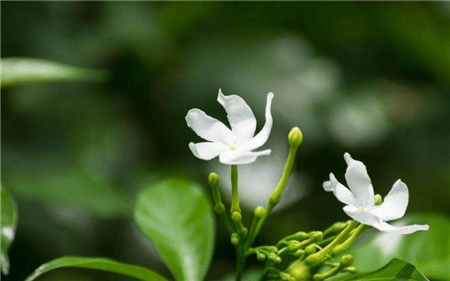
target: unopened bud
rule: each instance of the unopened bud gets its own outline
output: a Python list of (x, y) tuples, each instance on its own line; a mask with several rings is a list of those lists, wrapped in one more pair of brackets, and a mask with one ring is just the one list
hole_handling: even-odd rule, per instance
[(237, 233), (233, 233), (231, 236), (231, 243), (234, 245), (238, 245), (239, 243), (239, 237)]
[(323, 233), (320, 231), (315, 231), (310, 234), (312, 234), (311, 237), (312, 242), (320, 242), (323, 238)]
[(314, 245), (310, 245), (305, 248), (305, 253), (309, 255), (310, 255), (316, 252), (317, 249), (316, 248)]
[(347, 225), (347, 223), (341, 222), (335, 222), (337, 223), (333, 224), (333, 229), (335, 232), (339, 232), (344, 229)]
[(288, 248), (289, 251), (294, 251), (299, 249), (301, 245), (298, 241), (294, 240), (292, 241), (290, 241), (290, 242), (287, 248)]
[(270, 253), (268, 257), (269, 259), (273, 260), (278, 256), (274, 253)]
[(292, 276), (290, 274), (286, 273), (280, 273), (280, 275), (279, 275), (282, 281), (283, 280), (288, 281), (292, 279)]
[(342, 267), (348, 267), (352, 265), (354, 260), (353, 259), (352, 255), (347, 254), (347, 255), (342, 256), (341, 261), (340, 259), (340, 263)]
[(282, 260), (281, 258), (277, 256), (277, 258), (276, 256), (273, 260), (275, 264), (279, 264), (283, 261)]
[(211, 187), (217, 187), (219, 183), (220, 179), (219, 175), (213, 172), (214, 173), (210, 173), (208, 177), (208, 181)]
[(311, 235), (304, 232), (298, 232), (294, 234), (293, 237), (295, 239), (299, 241), (305, 240), (306, 239)]
[(354, 273), (352, 274), (357, 273), (358, 273), (358, 269), (354, 266), (350, 266), (345, 268), (345, 272)]
[(288, 140), (291, 147), (299, 147), (303, 140), (303, 136), (302, 133), (298, 127), (295, 127), (291, 129), (288, 136)]
[(375, 205), (378, 205), (382, 204), (382, 196), (378, 194), (376, 194), (375, 197)]
[(256, 255), (258, 260), (260, 261), (264, 261), (266, 257), (265, 255), (259, 252), (257, 252)]
[(266, 210), (263, 207), (259, 206), (255, 209), (254, 214), (255, 216), (261, 218), (266, 214)]
[(242, 217), (240, 213), (236, 212), (233, 212), (231, 216), (232, 220), (235, 223), (237, 223), (241, 222)]

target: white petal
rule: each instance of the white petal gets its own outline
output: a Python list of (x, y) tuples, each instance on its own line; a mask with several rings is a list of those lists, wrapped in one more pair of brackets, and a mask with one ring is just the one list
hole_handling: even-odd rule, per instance
[(382, 223), (371, 225), (381, 231), (399, 234), (410, 234), (417, 231), (425, 231), (429, 229), (429, 225), (415, 225), (417, 224), (406, 226), (396, 227), (391, 225), (384, 222), (380, 222)]
[(267, 102), (265, 112), (266, 123), (262, 129), (257, 135), (241, 146), (241, 149), (245, 150), (250, 151), (259, 147), (263, 145), (267, 140), (270, 134), (271, 128), (272, 128), (273, 120), (271, 114), (271, 108), (272, 100), (274, 95), (270, 92), (267, 96)]
[(345, 153), (344, 158), (348, 166), (345, 176), (348, 185), (350, 189), (355, 196), (358, 200), (361, 205), (367, 208), (374, 206), (374, 191), (369, 177), (365, 166), (362, 162), (352, 159), (349, 153)]
[(375, 214), (380, 217), (384, 221), (388, 221), (398, 219), (404, 216), (406, 211), (409, 199), (409, 195), (407, 186), (401, 180), (397, 180), (388, 194), (381, 205), (372, 207), (371, 212)]
[(214, 158), (227, 149), (227, 145), (220, 143), (204, 142), (195, 144), (191, 142), (190, 144), (189, 142), (189, 147), (194, 155), (198, 158), (205, 160), (210, 160)]
[(338, 182), (333, 173), (330, 173), (330, 180), (323, 183), (323, 186), (325, 190), (329, 192), (332, 191), (339, 201), (348, 205), (352, 205), (357, 206), (358, 202), (354, 195), (344, 186), (340, 183)]
[(230, 145), (234, 143), (235, 141), (234, 137), (230, 129), (221, 122), (209, 116), (201, 110), (197, 109), (191, 109), (188, 113), (186, 117), (187, 125), (192, 128), (197, 135), (209, 141), (228, 144)]
[(366, 210), (367, 211), (362, 211), (358, 208), (354, 206), (350, 205), (346, 205), (343, 209), (347, 215), (354, 219), (355, 220), (363, 224), (368, 225), (380, 224), (382, 222), (380, 218)]
[(269, 155), (271, 152), (272, 151), (270, 149), (266, 150), (257, 152), (243, 151), (235, 150), (236, 151), (228, 150), (220, 154), (219, 159), (220, 162), (224, 164), (233, 165), (249, 164), (255, 161), (257, 157), (265, 155)]
[(256, 129), (256, 120), (252, 111), (245, 101), (240, 97), (236, 95), (224, 96), (219, 88), (218, 102), (223, 106), (227, 113), (227, 117), (229, 121), (234, 135), (237, 139), (237, 143), (242, 143), (248, 140), (253, 137)]

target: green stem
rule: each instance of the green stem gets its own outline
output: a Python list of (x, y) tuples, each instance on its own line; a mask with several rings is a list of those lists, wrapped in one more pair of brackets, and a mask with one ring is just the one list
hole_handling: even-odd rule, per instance
[(240, 242), (236, 247), (237, 260), (237, 264), (236, 271), (235, 281), (241, 281), (244, 268), (246, 260), (246, 257), (244, 253), (243, 252), (243, 248), (244, 244)]
[(277, 187), (270, 197), (266, 208), (266, 212), (257, 224), (254, 231), (250, 231), (251, 235), (249, 235), (246, 245), (248, 248), (252, 244), (254, 240), (257, 236), (268, 217), (270, 213), (280, 200), (282, 194), (290, 176), (294, 164), (295, 158), (298, 148), (298, 146), (290, 146), (289, 154), (286, 162), (282, 176), (279, 182)]
[(232, 192), (232, 199), (230, 212), (231, 212), (232, 215), (235, 212), (241, 213), (241, 210), (239, 205), (239, 201), (238, 182), (238, 169), (237, 165), (232, 165), (231, 168), (231, 172)]
[(351, 236), (347, 238), (344, 242), (337, 246), (332, 250), (332, 256), (336, 256), (340, 254), (350, 247), (355, 241), (363, 232), (369, 228), (368, 226), (362, 224), (360, 225), (359, 225), (351, 235)]
[(357, 226), (358, 222), (353, 220), (333, 241), (320, 251), (316, 253), (311, 255), (306, 258), (305, 263), (309, 265), (311, 265), (320, 261), (338, 245), (345, 239), (352, 229), (353, 229)]

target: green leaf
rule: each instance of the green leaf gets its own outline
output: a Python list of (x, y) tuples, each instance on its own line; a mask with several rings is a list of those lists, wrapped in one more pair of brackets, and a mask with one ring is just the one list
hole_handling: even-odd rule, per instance
[(16, 231), (18, 219), (18, 213), (16, 204), (13, 198), (5, 188), (1, 185), (1, 251), (0, 256), (1, 270), (3, 274), (8, 275), (10, 266), (8, 254), (8, 250), (10, 247), (14, 239)]
[(108, 76), (107, 72), (102, 70), (95, 70), (84, 68), (71, 66), (55, 62), (45, 60), (28, 58), (6, 58), (1, 60), (1, 87), (11, 86), (13, 85), (37, 82), (58, 81), (79, 81), (104, 82), (107, 80)]
[(428, 281), (428, 279), (413, 266), (413, 265), (399, 259), (394, 259), (383, 267), (378, 270), (371, 272), (365, 273), (361, 273), (354, 275), (349, 275), (334, 279), (329, 281), (354, 281), (358, 280), (373, 281), (422, 281)]
[(214, 219), (210, 203), (201, 190), (195, 185), (187, 181), (175, 179), (170, 179), (158, 182), (143, 190), (138, 197), (135, 209), (135, 219), (140, 229), (156, 248), (161, 257), (172, 273), (176, 280), (195, 281), (202, 280), (207, 272), (212, 257), (214, 242)]
[(168, 281), (158, 274), (148, 269), (133, 265), (122, 263), (108, 259), (102, 258), (74, 257), (61, 257), (42, 265), (33, 272), (25, 281), (31, 281), (45, 273), (55, 269), (67, 267), (84, 268), (100, 270), (119, 274), (135, 278), (139, 280), (150, 281)]
[(414, 265), (429, 278), (445, 280), (450, 280), (450, 218), (440, 215), (416, 215), (404, 218), (400, 222), (405, 225), (412, 224), (429, 224), (431, 228), (427, 231), (419, 232), (407, 235), (401, 235), (385, 233), (373, 230), (362, 237), (358, 244), (354, 247), (350, 248), (348, 252), (354, 256), (355, 261), (354, 265), (361, 271), (366, 271), (373, 270), (385, 264), (390, 260), (396, 257), (406, 261)]

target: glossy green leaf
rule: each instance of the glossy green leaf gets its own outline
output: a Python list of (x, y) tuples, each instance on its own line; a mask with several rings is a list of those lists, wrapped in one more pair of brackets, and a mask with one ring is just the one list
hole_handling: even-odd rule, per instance
[(361, 271), (367, 271), (376, 269), (385, 264), (390, 260), (394, 258), (399, 258), (414, 265), (423, 273), (430, 278), (445, 280), (450, 280), (450, 218), (440, 215), (415, 215), (406, 217), (399, 222), (403, 224), (429, 224), (431, 228), (427, 231), (422, 231), (407, 235), (401, 235), (385, 233), (373, 230), (361, 237), (359, 243), (354, 247), (350, 248), (348, 252), (354, 256), (355, 261), (354, 265)]
[(7, 275), (9, 272), (10, 262), (9, 264), (8, 250), (12, 243), (14, 239), (16, 231), (18, 219), (18, 213), (16, 204), (14, 200), (6, 189), (1, 185), (1, 247), (0, 260), (1, 270), (3, 274)]
[(172, 273), (176, 280), (195, 281), (202, 280), (208, 270), (213, 251), (214, 239), (214, 219), (211, 206), (201, 189), (190, 182), (182, 180), (172, 179), (158, 182), (143, 190), (138, 197), (135, 209), (135, 219), (140, 229), (156, 248), (161, 257)]
[(108, 77), (107, 72), (103, 71), (71, 66), (55, 62), (46, 60), (27, 58), (5, 58), (1, 60), (1, 87), (16, 85), (20, 84), (41, 82), (54, 81), (79, 81), (102, 82), (106, 81)]
[(383, 267), (378, 270), (371, 272), (365, 273), (361, 273), (354, 275), (348, 275), (333, 279), (331, 281), (354, 281), (358, 280), (371, 281), (425, 281), (429, 280), (413, 266), (413, 265), (399, 259), (394, 259)]
[(42, 265), (33, 272), (25, 281), (30, 281), (34, 280), (43, 274), (52, 270), (60, 268), (69, 267), (93, 269), (115, 273), (135, 278), (139, 280), (150, 281), (168, 281), (158, 274), (148, 269), (133, 265), (122, 263), (108, 259), (102, 258), (74, 257), (61, 257)]

